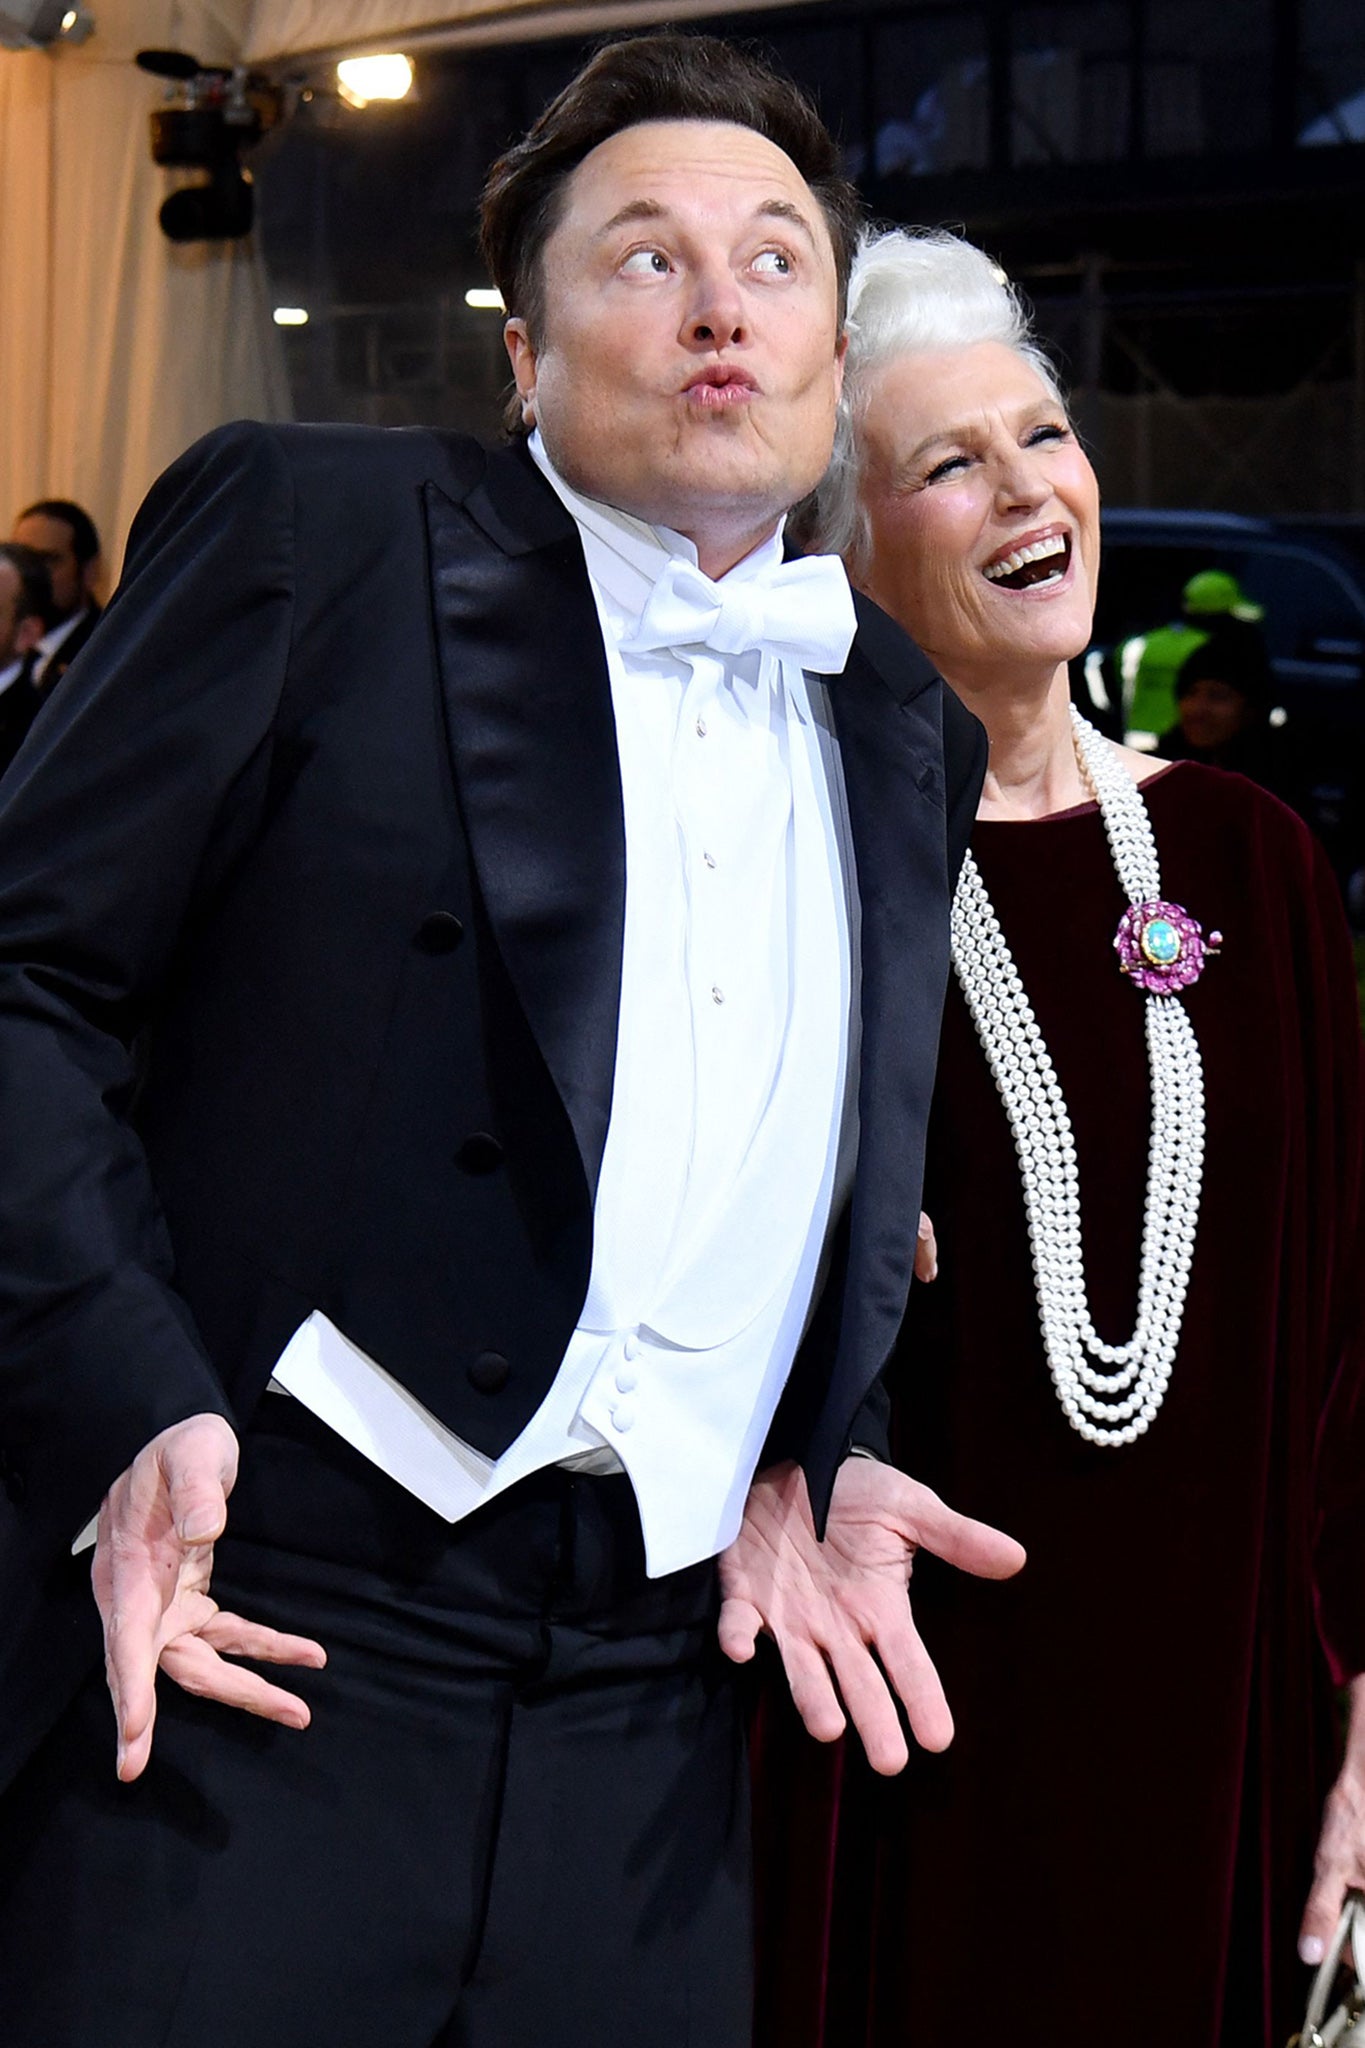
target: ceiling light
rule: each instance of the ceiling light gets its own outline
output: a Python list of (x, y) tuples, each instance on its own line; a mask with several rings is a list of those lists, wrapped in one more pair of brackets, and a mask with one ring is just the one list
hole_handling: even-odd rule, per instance
[(470, 288), (464, 294), (466, 306), (476, 310), (506, 311), (501, 293), (495, 288)]
[(279, 306), (273, 310), (273, 319), (275, 324), (282, 327), (301, 327), (307, 325), (309, 320), (308, 310), (301, 307)]
[(413, 69), (410, 59), (405, 55), (389, 53), (343, 59), (337, 66), (338, 93), (345, 102), (355, 108), (362, 108), (375, 101), (399, 101), (407, 96), (413, 84)]
[(83, 5), (70, 5), (67, 0), (0, 0), (0, 48), (25, 49), (50, 47), (60, 41), (80, 44), (92, 33), (95, 23), (89, 8)]

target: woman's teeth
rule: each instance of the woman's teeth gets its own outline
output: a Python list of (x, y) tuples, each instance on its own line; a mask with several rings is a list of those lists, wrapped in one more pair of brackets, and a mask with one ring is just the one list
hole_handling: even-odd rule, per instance
[(1067, 535), (1056, 535), (1030, 544), (987, 566), (983, 572), (988, 579), (1011, 589), (1021, 589), (1060, 579), (1064, 574), (1069, 560), (1070, 544)]

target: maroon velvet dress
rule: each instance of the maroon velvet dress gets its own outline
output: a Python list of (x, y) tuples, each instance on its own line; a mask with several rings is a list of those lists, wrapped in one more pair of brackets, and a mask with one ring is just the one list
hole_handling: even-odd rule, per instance
[[(1186, 1001), (1204, 1056), (1209, 1121), (1203, 1199), (1181, 1346), (1164, 1406), (1147, 1436), (1119, 1450), (1092, 1448), (1068, 1426), (1053, 1392), (1038, 1328), (1018, 1166), (1005, 1116), (958, 989), (949, 991), (924, 1201), (939, 1232), (940, 1279), (915, 1291), (891, 1377), (897, 1460), (959, 1508), (1008, 1530), (1027, 1546), (1030, 1563), (1015, 1582), (987, 1585), (921, 1559), (912, 1589), (917, 1620), (953, 1705), (958, 1736), (941, 1758), (917, 1753), (902, 1779), (875, 1780), (851, 1745), (824, 1751), (805, 1737), (774, 1684), (760, 1709), (755, 1746), (760, 1899), (759, 2048), (922, 2048), (1001, 2040), (1019, 2048), (1278, 2048), (1303, 2014), (1296, 1936), (1335, 1748), (1333, 1684), (1365, 1668), (1365, 1405), (1359, 1344), (1359, 1031), (1348, 945), (1330, 871), (1301, 822), (1242, 778), (1182, 763), (1146, 785), (1165, 893), (1226, 941)], [(1076, 1132), (1090, 1305), (1102, 1337), (1126, 1339), (1135, 1313), (1149, 1108), (1142, 997), (1118, 974), (1111, 940), (1124, 904), (1093, 805), (1046, 820), (978, 824), (972, 845), (1056, 1066)]]

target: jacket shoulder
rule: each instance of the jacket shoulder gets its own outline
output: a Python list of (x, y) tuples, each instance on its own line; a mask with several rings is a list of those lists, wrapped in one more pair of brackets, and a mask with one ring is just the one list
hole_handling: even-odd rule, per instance
[(172, 471), (288, 477), (296, 490), (350, 491), (412, 486), (432, 477), (453, 495), (464, 495), (482, 479), (489, 454), (475, 438), (423, 428), (385, 428), (348, 424), (270, 423), (244, 419), (230, 422), (201, 437), (172, 466)]
[(940, 683), (934, 666), (898, 624), (869, 598), (854, 590), (853, 596), (857, 621), (856, 650), (875, 670), (899, 702), (903, 702)]

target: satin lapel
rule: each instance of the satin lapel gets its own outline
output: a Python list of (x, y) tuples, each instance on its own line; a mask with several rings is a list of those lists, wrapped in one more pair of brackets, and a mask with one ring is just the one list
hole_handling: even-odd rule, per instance
[[(925, 665), (910, 696), (899, 701), (857, 642), (845, 672), (830, 688), (854, 845), (861, 910), (861, 1005), (860, 1138), (852, 1204), (849, 1264), (835, 1373), (849, 1395), (849, 1414), (887, 1356), (904, 1312), (919, 1214), (926, 1128), (949, 960), (946, 828), (942, 762), (941, 691)], [(905, 642), (899, 641), (898, 672), (905, 675)]]
[(431, 482), (424, 489), (437, 649), (456, 784), (479, 884), (499, 951), (573, 1126), (591, 1196), (595, 1193), (610, 1110), (619, 1006), (625, 887), (624, 823), (614, 718), (600, 627), (576, 529), (550, 488), (526, 460), (504, 453), (490, 456), (484, 479), (457, 501)]

